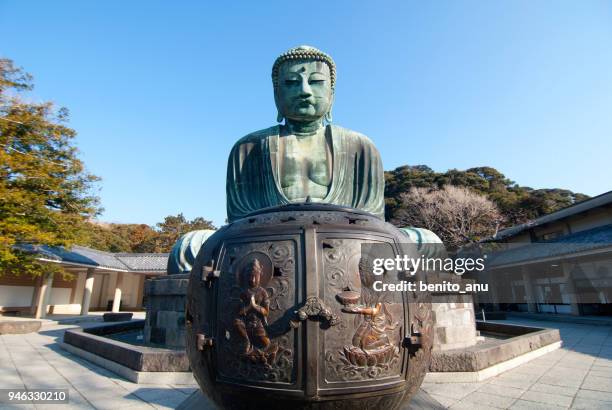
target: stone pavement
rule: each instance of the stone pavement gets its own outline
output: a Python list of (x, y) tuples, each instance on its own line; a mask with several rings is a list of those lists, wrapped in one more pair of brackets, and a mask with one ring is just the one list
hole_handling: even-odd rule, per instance
[(562, 348), (485, 381), (476, 383), (424, 383), (422, 388), (443, 405), (451, 409), (468, 409), (472, 410), (496, 408), (507, 409), (612, 409), (612, 327), (521, 319), (500, 322), (542, 327), (559, 328), (563, 344)]
[[(442, 404), (452, 409), (468, 408), (472, 410), (497, 408), (526, 409), (594, 409), (599, 408), (612, 409), (612, 327), (519, 319), (503, 322), (535, 326), (560, 328), (564, 347), (484, 382), (472, 383), (426, 383), (421, 387)], [(197, 386), (155, 385), (139, 385), (124, 380), (110, 372), (62, 350), (56, 342), (61, 340), (64, 330), (76, 326), (72, 325), (47, 326), (38, 333), (22, 335), (0, 335), (0, 388), (68, 388), (70, 392), (70, 405), (0, 405), (0, 409), (8, 408), (23, 409), (120, 409), (160, 409), (175, 408), (195, 390)]]
[(88, 362), (61, 349), (57, 343), (62, 339), (64, 330), (75, 327), (75, 325), (45, 326), (40, 332), (21, 335), (0, 335), (0, 388), (69, 388), (70, 404), (18, 405), (0, 405), (0, 409), (48, 409), (52, 410), (69, 409), (97, 409), (104, 410), (174, 409), (195, 390), (197, 386), (173, 385), (145, 385), (128, 382), (111, 372)]

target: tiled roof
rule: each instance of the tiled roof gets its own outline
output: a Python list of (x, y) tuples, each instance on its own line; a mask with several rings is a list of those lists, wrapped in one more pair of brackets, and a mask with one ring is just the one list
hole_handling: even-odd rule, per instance
[(553, 240), (526, 244), (491, 254), (487, 265), (490, 267), (498, 267), (525, 262), (531, 262), (544, 259), (566, 257), (574, 254), (596, 250), (608, 247), (612, 247), (612, 224), (610, 224), (564, 236)]
[(124, 264), (113, 255), (115, 254), (112, 253), (96, 250), (90, 248), (79, 246), (73, 246), (69, 254), (75, 254), (80, 256), (85, 257), (95, 262), (97, 266), (120, 270), (128, 270)]
[(491, 241), (495, 241), (514, 236), (522, 232), (531, 228), (566, 218), (578, 214), (583, 213), (595, 208), (605, 206), (612, 204), (612, 190), (594, 197), (584, 200), (567, 207), (535, 219), (535, 220), (499, 231), (495, 237), (488, 239)]
[(69, 250), (59, 247), (53, 247), (37, 245), (22, 244), (15, 247), (25, 252), (37, 254), (41, 258), (55, 261), (82, 265), (110, 270), (134, 272), (146, 272), (165, 273), (167, 265), (168, 253), (112, 253), (93, 249), (81, 246), (74, 246)]
[(114, 254), (115, 258), (122, 262), (129, 270), (136, 271), (166, 271), (169, 254), (167, 253), (137, 253), (133, 254), (127, 253), (122, 253), (118, 254)]

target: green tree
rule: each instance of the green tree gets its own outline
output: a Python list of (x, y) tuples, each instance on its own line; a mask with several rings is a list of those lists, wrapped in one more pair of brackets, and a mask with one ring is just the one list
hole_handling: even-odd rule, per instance
[(16, 66), (8, 59), (0, 59), (0, 273), (7, 272), (39, 274), (50, 268), (37, 262), (31, 255), (21, 252), (15, 248), (15, 244), (34, 244), (56, 246), (67, 246), (80, 241), (86, 236), (87, 219), (99, 213), (99, 200), (91, 191), (98, 178), (88, 173), (77, 156), (77, 150), (73, 143), (76, 132), (65, 125), (69, 113), (65, 108), (57, 109), (51, 103), (32, 103), (23, 98), (24, 93), (32, 89), (32, 77)]
[(165, 217), (164, 221), (157, 224), (157, 229), (159, 233), (159, 237), (157, 241), (159, 252), (169, 252), (180, 236), (190, 231), (208, 229), (216, 229), (212, 222), (201, 217), (197, 217), (190, 221), (187, 220), (181, 212), (178, 215)]
[(89, 223), (87, 238), (86, 236), (79, 244), (88, 247), (99, 250), (117, 253), (118, 252), (131, 252), (131, 245), (127, 236), (119, 235), (111, 228), (111, 224), (106, 224), (95, 222)]
[(503, 217), (502, 227), (520, 224), (571, 205), (588, 198), (588, 196), (563, 189), (540, 189), (536, 190), (519, 185), (494, 168), (486, 166), (470, 168), (464, 171), (453, 169), (439, 174), (423, 164), (415, 166), (404, 166), (385, 172), (386, 183), (385, 194), (387, 220), (397, 220), (398, 211), (405, 215), (405, 201), (401, 200), (403, 195), (413, 188), (422, 188), (439, 189), (447, 185), (464, 187), (474, 192), (485, 196), (496, 204)]

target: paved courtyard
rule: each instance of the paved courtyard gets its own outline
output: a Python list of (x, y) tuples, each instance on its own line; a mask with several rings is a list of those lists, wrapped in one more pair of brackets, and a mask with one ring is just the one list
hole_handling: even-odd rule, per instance
[(509, 320), (502, 323), (514, 323), (530, 326), (559, 328), (564, 347), (490, 379), (476, 383), (460, 383), (424, 384), (423, 388), (440, 403), (452, 409), (486, 409), (490, 408), (515, 409), (612, 409), (612, 327), (530, 320)]
[(107, 370), (69, 353), (60, 348), (57, 342), (62, 340), (64, 330), (75, 327), (75, 325), (44, 326), (40, 332), (23, 335), (0, 335), (0, 388), (69, 388), (70, 404), (18, 405), (11, 406), (0, 404), (0, 409), (79, 409), (121, 410), (154, 409), (174, 409), (195, 390), (197, 386), (173, 385), (147, 385), (131, 383)]
[[(451, 409), (488, 409), (492, 408), (529, 409), (612, 409), (612, 327), (528, 320), (504, 322), (535, 326), (560, 328), (564, 347), (484, 382), (474, 383), (424, 383), (423, 388), (438, 401)], [(197, 386), (157, 385), (139, 385), (126, 381), (110, 372), (62, 350), (57, 343), (61, 338), (65, 329), (74, 327), (74, 325), (45, 326), (39, 333), (23, 335), (0, 335), (0, 388), (68, 388), (70, 392), (70, 405), (0, 405), (0, 409), (8, 408), (65, 409), (162, 409), (175, 408), (195, 390)]]

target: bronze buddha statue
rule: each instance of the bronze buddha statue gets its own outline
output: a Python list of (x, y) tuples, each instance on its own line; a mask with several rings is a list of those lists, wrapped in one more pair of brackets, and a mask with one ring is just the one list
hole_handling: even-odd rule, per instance
[(384, 219), (384, 176), (381, 158), (375, 146), (365, 135), (331, 124), (331, 114), (336, 78), (336, 67), (330, 56), (312, 47), (300, 46), (289, 50), (276, 59), (272, 71), (275, 101), (278, 109), (278, 121), (284, 123), (251, 133), (238, 141), (231, 151), (228, 163), (226, 192), (228, 221), (233, 221), (260, 209), (291, 203), (318, 202), (345, 206), (362, 210)]

